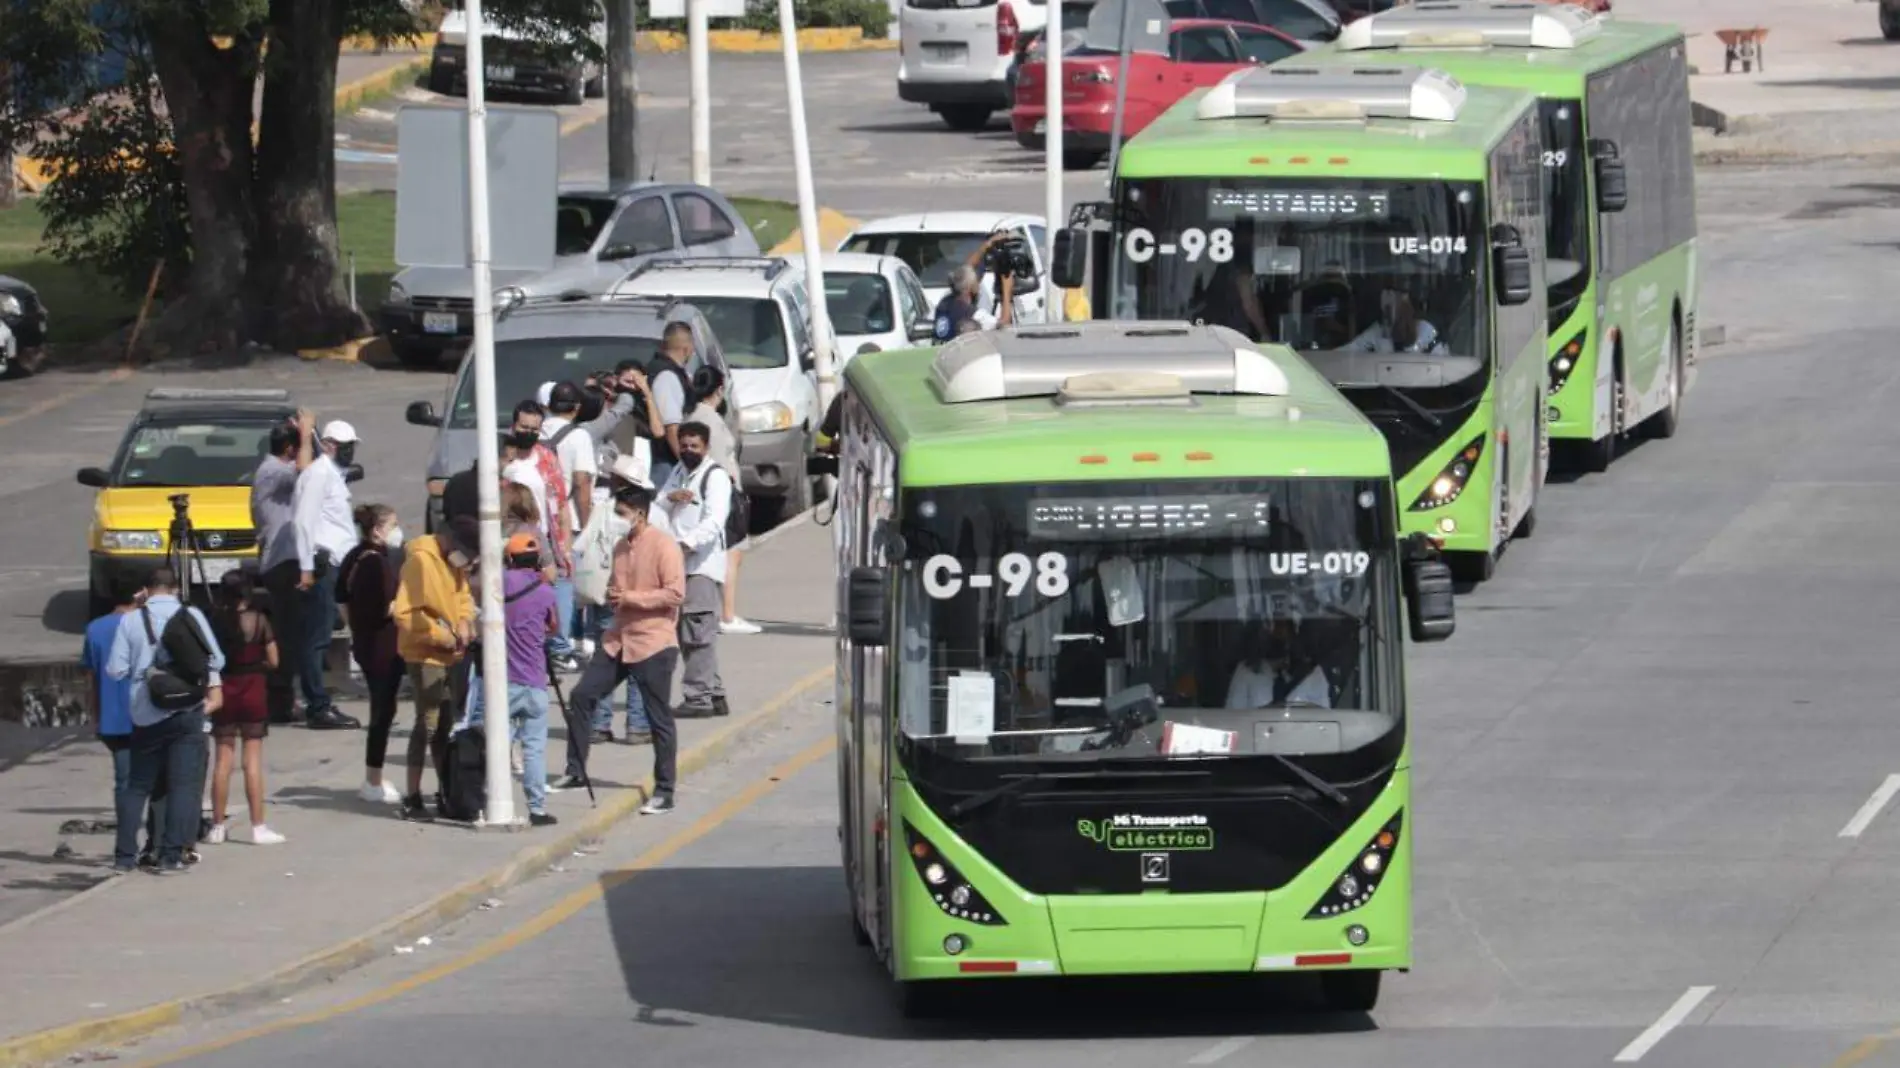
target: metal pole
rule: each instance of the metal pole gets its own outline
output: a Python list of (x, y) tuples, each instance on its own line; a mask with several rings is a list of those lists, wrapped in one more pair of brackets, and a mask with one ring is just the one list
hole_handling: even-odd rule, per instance
[[(1053, 264), (1056, 235), (1066, 222), (1064, 215), (1064, 81), (1061, 0), (1048, 0), (1049, 19), (1043, 34), (1045, 65), (1045, 142), (1046, 153), (1045, 205), (1047, 245), (1041, 252), (1045, 265)], [(1046, 293), (1046, 317), (1049, 322), (1061, 322), (1064, 318), (1062, 294), (1051, 285)]]
[(803, 97), (793, 0), (778, 0), (778, 6), (794, 158), (796, 185), (808, 299), (811, 306), (814, 369), (818, 378), (820, 412), (826, 411), (836, 394), (832, 335), (822, 269), (821, 242)]
[(637, 181), (640, 177), (638, 163), (638, 98), (635, 66), (637, 17), (635, 0), (609, 0), (607, 7), (607, 42), (608, 58), (607, 104), (608, 168), (610, 181), (617, 184)]
[(348, 272), (349, 299), (352, 310), (359, 310), (357, 283), (356, 260), (353, 251), (348, 254)]
[[(1113, 185), (1120, 153), (1130, 64), (1129, 38), (1135, 0), (1123, 0), (1122, 17), (1118, 32), (1118, 71), (1116, 79), (1116, 98), (1112, 117), (1111, 144), (1105, 181), (1113, 201)], [(1100, 319), (1116, 319), (1122, 254), (1118, 243), (1110, 248), (1109, 280), (1106, 309), (1094, 311), (1094, 317)], [(1111, 214), (1111, 220), (1119, 219), (1119, 206)], [(1111, 221), (1111, 232), (1120, 240), (1115, 224)]]
[(473, 317), (472, 359), (477, 415), (478, 510), (480, 530), (479, 594), (477, 600), (482, 655), (480, 664), (486, 751), (486, 824), (507, 824), (515, 821), (507, 694), (506, 636), (503, 612), (497, 405), (494, 359), (484, 60), (481, 0), (467, 0), (467, 34), (468, 181)]
[(689, 93), (691, 117), (691, 182), (704, 186), (711, 186), (710, 143), (709, 32), (705, 0), (687, 0), (688, 26)]

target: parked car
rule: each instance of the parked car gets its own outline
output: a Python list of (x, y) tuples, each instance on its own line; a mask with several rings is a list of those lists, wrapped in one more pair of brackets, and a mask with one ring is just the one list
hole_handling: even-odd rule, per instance
[(1269, 28), (1294, 39), (1304, 48), (1311, 49), (1337, 39), (1345, 21), (1328, 0), (1165, 0), (1166, 10), (1174, 20), (1207, 19), (1237, 22)]
[(612, 291), (617, 296), (684, 300), (692, 304), (708, 321), (729, 366), (730, 409), (736, 412), (742, 489), (754, 501), (761, 517), (769, 522), (797, 516), (813, 504), (815, 486), (806, 469), (824, 413), (819, 408), (810, 325), (811, 317), (802, 267), (784, 258), (750, 257), (651, 262), (627, 275)]
[(5, 344), (0, 346), (0, 377), (16, 373), (21, 358), (37, 351), (45, 344), (49, 321), (49, 313), (34, 287), (20, 279), (0, 274), (0, 333), (5, 335)]
[(983, 130), (996, 112), (1008, 109), (1012, 99), (1007, 78), (1021, 33), (1040, 29), (1047, 21), (1046, 1), (1037, 4), (1025, 0), (905, 0), (899, 18), (900, 66), (897, 78), (899, 99), (927, 105), (955, 131)]
[[(600, 64), (586, 61), (561, 44), (538, 37), (533, 29), (486, 24), (483, 35), (485, 86), (490, 89), (553, 97), (569, 104), (580, 105), (585, 99), (604, 97), (605, 68)], [(428, 81), (429, 90), (444, 95), (464, 95), (467, 89), (466, 43), (469, 30), (466, 11), (458, 5), (444, 14), (431, 57)], [(605, 21), (595, 26), (593, 35), (601, 47), (605, 47)]]
[[(1123, 107), (1122, 138), (1131, 138), (1190, 91), (1214, 85), (1237, 69), (1273, 63), (1300, 53), (1303, 47), (1290, 36), (1263, 26), (1202, 19), (1179, 19), (1172, 24), (1168, 57), (1138, 52), (1129, 56), (1129, 83)], [(1116, 52), (1084, 47), (1064, 57), (1063, 73), (1071, 87), (1063, 102), (1064, 166), (1075, 169), (1091, 168), (1108, 154), (1113, 136), (1119, 58)], [(1043, 90), (1044, 62), (1039, 59), (1027, 64), (1019, 77), (1017, 105), (1010, 115), (1018, 144), (1039, 151), (1044, 148), (1046, 125)]]
[[(508, 427), (515, 404), (534, 395), (542, 382), (572, 381), (578, 384), (597, 371), (612, 371), (622, 360), (634, 359), (645, 365), (654, 359), (668, 324), (685, 322), (693, 331), (694, 354), (687, 368), (689, 373), (708, 365), (729, 372), (719, 341), (703, 315), (688, 302), (661, 298), (604, 297), (576, 300), (548, 297), (524, 299), (499, 310), (495, 330), (495, 378), (498, 427)], [(426, 400), (412, 402), (405, 415), (411, 425), (438, 428), (425, 474), (428, 497), (424, 529), (434, 531), (442, 517), (442, 494), (450, 477), (475, 463), (479, 441), (471, 359), (466, 354), (448, 389), (442, 411)], [(728, 416), (728, 424), (736, 431), (736, 416)]]
[[(1381, 13), (1408, 0), (1329, 0), (1329, 5), (1339, 17), (1342, 23), (1349, 23), (1366, 16)], [(1599, 1), (1607, 4), (1608, 0)]]
[(910, 266), (896, 256), (839, 252), (825, 256), (823, 263), (827, 308), (834, 335), (834, 346), (840, 368), (859, 352), (901, 349), (930, 343), (934, 335), (933, 307), (922, 284)]
[(1879, 0), (1878, 7), (1879, 27), (1884, 38), (1889, 41), (1900, 40), (1900, 0)]
[[(1047, 319), (1048, 269), (1042, 258), (1047, 240), (1045, 220), (1039, 216), (995, 212), (953, 211), (887, 217), (864, 223), (843, 240), (836, 251), (896, 257), (912, 268), (923, 286), (930, 313), (947, 293), (950, 272), (965, 261), (994, 231), (1008, 230), (1025, 239), (1036, 266), (1036, 291), (1019, 297), (1020, 323), (1041, 323)], [(993, 295), (995, 279), (986, 272), (984, 280), (985, 295)]]
[[(636, 183), (615, 188), (581, 185), (562, 189), (557, 208), (555, 262), (551, 271), (495, 270), (492, 277), (497, 290), (519, 290), (525, 297), (604, 294), (630, 270), (649, 260), (707, 256), (757, 256), (761, 251), (749, 226), (728, 199), (709, 187), (671, 183)], [(464, 268), (409, 267), (396, 273), (379, 316), (381, 328), (400, 362), (412, 365), (433, 365), (445, 351), (463, 349), (473, 334), (470, 272)]]
[[(1096, 0), (1064, 0), (1061, 7), (1061, 29), (1065, 44), (1064, 54), (1083, 43), (1089, 18), (1095, 7)], [(1014, 55), (1005, 79), (1014, 102), (1013, 92), (1021, 65), (1040, 54), (1042, 39), (1047, 29), (1046, 23), (1042, 29), (1027, 31), (1019, 35)]]

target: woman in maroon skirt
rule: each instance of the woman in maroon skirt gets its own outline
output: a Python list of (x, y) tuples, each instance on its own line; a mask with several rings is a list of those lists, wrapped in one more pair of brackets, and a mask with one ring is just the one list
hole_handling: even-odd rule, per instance
[(212, 783), (212, 825), (204, 840), (210, 845), (227, 841), (226, 814), (230, 791), (230, 779), (242, 742), (242, 766), (251, 826), (250, 842), (261, 846), (284, 843), (285, 837), (266, 826), (262, 755), (262, 743), (268, 731), (268, 678), (278, 662), (279, 653), (270, 620), (259, 608), (250, 575), (238, 570), (223, 576), (212, 623), (226, 662), (222, 677), (223, 705), (210, 716), (217, 754)]

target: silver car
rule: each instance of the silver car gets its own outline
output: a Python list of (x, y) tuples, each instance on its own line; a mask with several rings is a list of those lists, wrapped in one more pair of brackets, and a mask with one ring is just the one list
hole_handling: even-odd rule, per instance
[[(602, 297), (564, 301), (557, 298), (529, 299), (501, 314), (495, 326), (495, 372), (498, 428), (511, 425), (513, 409), (520, 401), (533, 397), (541, 384), (550, 381), (584, 382), (593, 372), (610, 371), (629, 358), (645, 366), (655, 360), (666, 327), (673, 322), (688, 323), (694, 334), (694, 354), (686, 369), (689, 376), (704, 366), (715, 367), (730, 380), (730, 371), (721, 347), (703, 315), (689, 303), (669, 298)], [(449, 477), (474, 465), (479, 443), (471, 359), (465, 356), (448, 390), (442, 412), (427, 400), (410, 403), (406, 415), (409, 424), (439, 428), (426, 471), (428, 499), (425, 528), (432, 531), (441, 518), (442, 495)], [(736, 404), (728, 406), (726, 421), (736, 443), (739, 439)]]
[[(651, 260), (760, 255), (759, 244), (742, 216), (726, 197), (707, 187), (682, 183), (638, 183), (617, 187), (590, 185), (564, 186), (558, 199), (555, 263), (549, 271), (494, 270), (492, 277), (496, 290), (519, 289), (526, 298), (604, 294), (631, 270)], [(444, 352), (465, 348), (472, 336), (471, 272), (466, 268), (409, 267), (396, 273), (379, 316), (381, 329), (401, 363), (419, 366), (433, 366)]]

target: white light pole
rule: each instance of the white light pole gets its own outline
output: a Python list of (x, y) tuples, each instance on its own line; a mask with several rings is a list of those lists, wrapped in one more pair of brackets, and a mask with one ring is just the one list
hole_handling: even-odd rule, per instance
[[(1047, 245), (1041, 252), (1045, 265), (1053, 265), (1056, 234), (1066, 223), (1063, 186), (1064, 174), (1064, 120), (1063, 115), (1064, 87), (1061, 0), (1051, 0), (1046, 6), (1050, 16), (1043, 33), (1045, 65), (1045, 138), (1046, 160), (1045, 202)], [(1046, 319), (1052, 323), (1064, 320), (1063, 297), (1046, 277)]]
[(710, 148), (709, 34), (706, 0), (687, 0), (690, 117), (691, 121), (691, 181), (705, 187), (711, 185)]
[(486, 809), (482, 819), (489, 825), (514, 823), (514, 785), (511, 772), (502, 574), (497, 413), (493, 333), (494, 322), (491, 265), (483, 43), (485, 24), (480, 0), (466, 0), (467, 32), (466, 38), (468, 131), (467, 135), (473, 318), (472, 350), (477, 418), (477, 458), (480, 547), (478, 609), (481, 649), (481, 677), (486, 753)]
[(814, 367), (818, 380), (820, 412), (826, 411), (836, 394), (832, 335), (822, 270), (822, 252), (803, 97), (793, 0), (778, 0), (778, 5), (793, 148), (801, 236), (806, 269), (807, 296), (812, 310), (811, 327)]

